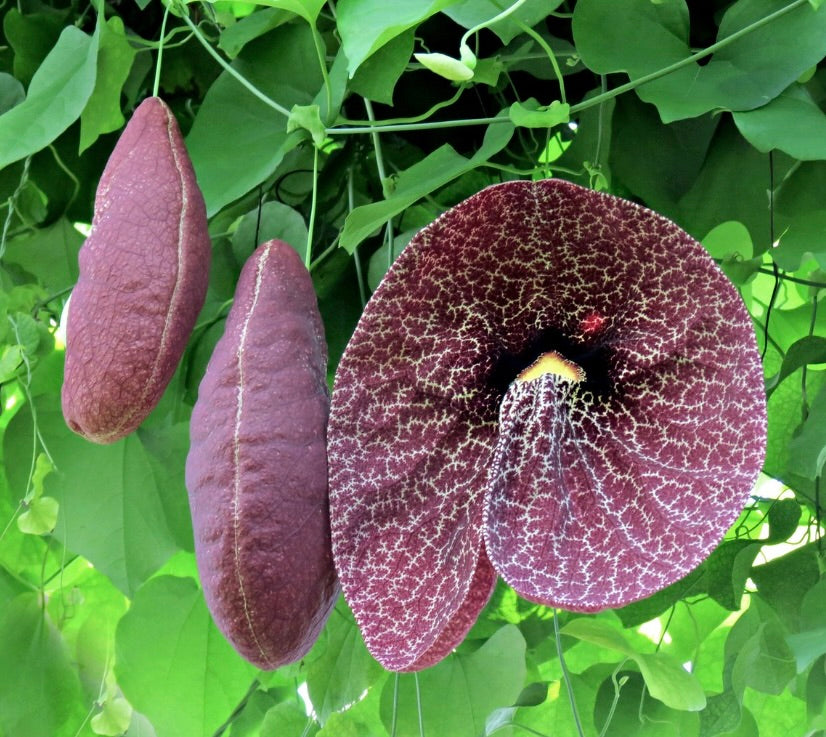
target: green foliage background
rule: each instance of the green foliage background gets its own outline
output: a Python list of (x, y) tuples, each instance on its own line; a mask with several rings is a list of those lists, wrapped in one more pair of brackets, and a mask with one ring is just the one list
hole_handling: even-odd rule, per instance
[[(682, 0), (228, 0), (175, 5), (166, 22), (158, 0), (120, 0), (106, 5), (64, 0), (20, 0), (3, 5), (0, 56), (0, 357), (2, 461), (0, 480), (0, 737), (49, 737), (126, 734), (132, 737), (413, 735), (782, 737), (826, 734), (826, 579), (822, 575), (820, 483), (826, 454), (826, 311), (818, 305), (826, 283), (826, 13), (815, 0), (719, 0), (689, 4)], [(502, 584), (465, 642), (442, 663), (415, 676), (388, 674), (368, 655), (344, 601), (340, 601), (316, 646), (301, 663), (267, 674), (242, 661), (216, 630), (206, 609), (197, 578), (183, 472), (191, 407), (207, 360), (220, 333), (240, 268), (258, 241), (281, 236), (310, 263), (331, 348), (331, 374), (370, 292), (414, 232), (452, 205), (494, 181), (556, 175), (636, 200), (671, 218), (705, 244), (743, 294), (763, 351), (769, 404), (769, 441), (765, 470), (751, 504), (709, 559), (686, 578), (647, 600), (592, 616), (558, 613), (522, 600)], [(214, 259), (208, 300), (181, 366), (160, 405), (136, 434), (110, 447), (93, 446), (68, 432), (59, 410), (62, 370), (61, 313), (76, 277), (82, 226), (91, 222), (95, 186), (126, 116), (152, 90), (163, 35), (158, 93), (172, 106), (184, 130), (211, 218)]]

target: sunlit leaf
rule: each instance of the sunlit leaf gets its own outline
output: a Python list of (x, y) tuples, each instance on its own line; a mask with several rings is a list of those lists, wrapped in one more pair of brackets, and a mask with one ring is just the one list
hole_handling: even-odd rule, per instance
[(424, 725), (434, 734), (456, 737), (477, 737), (483, 731), (488, 714), (498, 707), (512, 704), (521, 692), (525, 675), (525, 645), (523, 637), (514, 625), (506, 625), (499, 630), (476, 651), (470, 654), (456, 653), (435, 666), (415, 675), (401, 675), (399, 682), (398, 705), (394, 716), (393, 702), (394, 678), (387, 679), (382, 696), (382, 719), (388, 731), (392, 722), (396, 724), (398, 737), (420, 737), (416, 690), (414, 678), (418, 679)]
[(615, 628), (603, 621), (587, 618), (577, 618), (566, 624), (562, 630), (563, 634), (616, 650), (623, 653), (636, 662), (652, 696), (658, 699), (671, 708), (679, 710), (696, 711), (702, 709), (706, 703), (705, 695), (698, 681), (671, 657), (662, 653), (640, 653), (631, 648), (621, 633)]
[(42, 535), (50, 532), (55, 528), (58, 518), (59, 504), (55, 498), (47, 496), (42, 496), (34, 499), (25, 506), (25, 511), (21, 513), (17, 519), (18, 528), (25, 534)]
[(779, 372), (766, 381), (767, 392), (771, 394), (781, 382), (798, 369), (806, 365), (826, 362), (826, 338), (819, 336), (812, 335), (801, 338), (790, 347), (784, 358)]
[(326, 629), (327, 636), (323, 652), (307, 667), (307, 683), (310, 697), (320, 721), (323, 725), (334, 711), (338, 711), (357, 702), (383, 671), (366, 650), (355, 622), (342, 603), (332, 613)]
[(256, 673), (255, 669), (240, 658), (219, 632), (212, 621), (197, 583), (193, 579), (159, 576), (146, 583), (136, 594), (129, 611), (119, 622), (116, 639), (116, 675), (126, 697), (133, 707), (151, 719), (158, 737), (211, 734), (224, 722), (248, 689)]
[(98, 46), (98, 31), (91, 37), (74, 27), (70, 26), (63, 30), (57, 43), (46, 58), (31, 81), (25, 101), (0, 116), (0, 169), (42, 149), (53, 141), (75, 121), (79, 118), (93, 90), (95, 84)]
[[(113, 445), (100, 446), (89, 443), (67, 429), (60, 412), (44, 400), (38, 403), (38, 428), (54, 459), (57, 471), (46, 479), (46, 493), (56, 498), (62, 508), (55, 534), (71, 550), (87, 557), (124, 592), (130, 592), (157, 569), (176, 548), (168, 529), (163, 508), (146, 451), (138, 438), (133, 436)], [(4, 435), (4, 450), (8, 457), (25, 457), (26, 449), (30, 449), (33, 431), (30, 412), (17, 413), (11, 424), (12, 430)], [(6, 468), (12, 488), (25, 489), (27, 468)]]
[(17, 597), (8, 605), (0, 618), (0, 727), (4, 734), (17, 737), (53, 737), (57, 735), (74, 734), (83, 719), (80, 686), (77, 675), (70, 662), (69, 655), (57, 629), (43, 611), (35, 593), (26, 593)]

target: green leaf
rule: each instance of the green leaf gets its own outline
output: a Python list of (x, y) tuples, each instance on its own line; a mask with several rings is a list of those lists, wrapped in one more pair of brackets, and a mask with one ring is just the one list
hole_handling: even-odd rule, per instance
[(77, 281), (78, 275), (77, 255), (84, 239), (67, 218), (63, 217), (48, 227), (34, 230), (8, 241), (4, 261), (19, 265), (31, 274), (49, 291), (56, 292), (73, 285)]
[(94, 89), (81, 115), (81, 126), (79, 151), (83, 152), (102, 134), (118, 130), (124, 123), (120, 102), (122, 89), (129, 75), (136, 52), (126, 36), (123, 20), (115, 15), (104, 23), (99, 24), (99, 43), (96, 79)]
[(333, 712), (339, 711), (359, 700), (364, 692), (371, 686), (384, 671), (366, 650), (358, 628), (346, 607), (339, 603), (328, 621), (324, 646), (319, 656), (312, 660), (307, 669), (307, 684), (309, 695), (320, 723), (324, 725)]
[[(567, 686), (560, 678), (547, 683), (533, 684), (541, 689), (536, 705), (526, 705), (522, 703), (524, 694), (520, 696), (517, 706), (505, 707), (491, 712), (485, 724), (485, 737), (523, 737), (536, 733), (543, 735), (548, 734), (554, 737), (580, 737), (581, 733), (573, 716), (567, 692)], [(581, 673), (569, 672), (569, 680), (580, 715), (593, 715), (595, 710), (595, 703), (600, 684), (615, 670), (616, 664), (596, 663)], [(592, 735), (586, 728), (586, 735)], [(549, 724), (554, 728), (549, 731)]]
[(194, 544), (191, 517), (185, 483), (185, 458), (189, 448), (189, 421), (185, 420), (174, 424), (164, 423), (150, 426), (146, 423), (138, 429), (137, 435), (146, 454), (171, 538), (177, 547), (186, 551), (194, 551)]
[[(209, 215), (213, 215), (225, 205), (243, 195), (271, 176), (287, 152), (296, 146), (302, 138), (300, 133), (287, 134), (287, 118), (254, 96), (227, 72), (223, 72), (208, 91), (187, 139), (187, 145), (206, 202)], [(306, 24), (290, 24), (278, 28), (246, 45), (232, 66), (263, 92), (288, 109), (297, 104), (302, 105), (310, 104), (323, 83), (311, 29)]]
[[(20, 103), (25, 99), (25, 90), (22, 84), (11, 75), (5, 72), (0, 72), (0, 116), (4, 113)], [(11, 10), (7, 13), (6, 17), (10, 16)]]
[(807, 705), (804, 700), (790, 689), (786, 689), (783, 693), (775, 694), (762, 693), (758, 690), (749, 690), (744, 693), (743, 703), (749, 713), (754, 715), (754, 720), (758, 726), (750, 733), (748, 737), (790, 737), (790, 735), (811, 735), (810, 721), (807, 715)]
[(256, 208), (243, 216), (232, 238), (232, 250), (240, 266), (251, 256), (257, 245), (272, 239), (280, 239), (292, 246), (303, 261), (307, 243), (307, 227), (303, 216), (296, 210), (280, 202), (266, 202), (260, 208)]
[(247, 43), (292, 20), (294, 16), (287, 11), (276, 8), (265, 8), (251, 14), (222, 30), (218, 45), (231, 59), (236, 57)]
[(680, 663), (664, 653), (655, 653), (651, 654), (636, 654), (634, 657), (651, 695), (673, 709), (688, 711), (698, 711), (706, 707), (706, 698), (703, 689), (698, 680), (684, 669)]
[(384, 45), (361, 64), (352, 77), (349, 86), (351, 90), (368, 99), (389, 105), (393, 105), (393, 91), (397, 82), (405, 70), (413, 52), (414, 42), (414, 31), (410, 29), (401, 33)]
[(690, 188), (702, 167), (720, 118), (709, 115), (668, 124), (663, 123), (655, 106), (642, 102), (637, 95), (622, 95), (616, 99), (616, 106), (611, 122), (611, 132), (605, 139), (610, 141), (611, 167), (615, 176), (649, 207), (674, 219), (677, 210), (676, 204)]
[[(698, 239), (703, 237), (723, 221), (739, 221), (747, 227), (754, 243), (765, 245), (770, 226), (769, 217), (768, 183), (769, 155), (758, 152), (743, 139), (730, 119), (724, 117), (719, 123), (703, 161), (702, 167), (689, 188), (677, 203), (677, 219), (684, 228)], [(793, 162), (781, 153), (773, 156), (776, 181), (781, 181)]]
[(302, 706), (293, 701), (278, 704), (269, 709), (265, 715), (260, 727), (260, 737), (283, 737), (287, 735), (304, 735), (311, 737), (319, 732), (317, 726), (312, 726), (309, 731), (305, 729), (310, 721)]
[(399, 174), (394, 191), (387, 199), (355, 208), (346, 219), (340, 243), (350, 253), (385, 222), (418, 200), (463, 174), (483, 164), (507, 145), (515, 128), (508, 122), (489, 125), (482, 147), (469, 159), (461, 156), (447, 143), (414, 165)]
[(823, 234), (826, 230), (826, 211), (822, 210), (795, 212), (795, 217), (788, 223), (788, 227), (780, 234), (778, 246), (771, 250), (770, 254), (775, 262), (783, 269), (794, 271), (798, 270), (804, 261), (813, 257), (821, 268), (826, 267), (826, 244), (823, 239)]
[(35, 467), (32, 476), (32, 487), (31, 494), (26, 498), (33, 499), (38, 499), (43, 496), (45, 478), (56, 469), (49, 458), (45, 453), (41, 452), (37, 456), (35, 463)]
[(14, 76), (24, 85), (29, 85), (38, 68), (50, 51), (56, 44), (63, 26), (67, 24), (65, 12), (29, 12), (23, 13), (16, 7), (11, 7), (3, 18), (3, 34), (14, 52), (13, 66)]
[(23, 534), (42, 535), (52, 532), (57, 524), (59, 505), (55, 498), (47, 496), (42, 496), (24, 504), (25, 510), (17, 517), (17, 526)]
[[(731, 42), (702, 64), (692, 63), (638, 88), (637, 92), (642, 99), (656, 105), (664, 122), (693, 117), (717, 109), (740, 111), (760, 107), (779, 94), (822, 57), (822, 39), (826, 29), (826, 15), (802, 5)], [(604, 74), (625, 71), (633, 81), (690, 56), (688, 11), (684, 0), (670, 0), (660, 3), (642, 0), (606, 4), (598, 0), (582, 0), (576, 4), (573, 21), (574, 40), (583, 61), (593, 72)], [(718, 30), (718, 39), (723, 39), (758, 22), (782, 5), (761, 0), (740, 0), (726, 10)]]
[[(255, 5), (265, 6), (270, 8), (274, 8), (291, 12), (305, 19), (309, 24), (314, 25), (319, 13), (326, 0), (255, 0)], [(248, 4), (245, 0), (221, 0), (222, 4), (227, 2), (241, 5)], [(187, 0), (187, 2), (194, 2), (194, 0)]]
[(786, 633), (777, 616), (768, 605), (758, 599), (752, 599), (749, 608), (737, 621), (730, 631), (726, 644), (727, 668), (735, 693), (741, 695), (746, 687), (770, 694), (782, 693), (796, 673), (795, 659), (786, 641)]
[(555, 100), (548, 106), (539, 106), (535, 98), (531, 98), (524, 103), (514, 102), (509, 109), (509, 116), (514, 125), (518, 127), (537, 128), (550, 128), (569, 121), (570, 106)]
[(100, 713), (91, 718), (91, 726), (95, 734), (110, 737), (116, 737), (125, 733), (130, 725), (133, 711), (130, 703), (121, 697), (107, 698)]
[(726, 275), (736, 284), (743, 284), (750, 280), (753, 275), (762, 267), (762, 256), (749, 258), (754, 249), (750, 233), (743, 223), (735, 221), (727, 221), (717, 226), (702, 239), (702, 243), (713, 257), (721, 262), (720, 266)]
[(605, 621), (583, 617), (572, 620), (563, 627), (561, 632), (566, 635), (623, 653), (637, 662), (641, 673), (651, 694), (670, 708), (679, 710), (696, 711), (705, 707), (706, 699), (702, 687), (694, 676), (686, 671), (674, 658), (663, 653), (640, 653), (633, 649), (617, 629)]
[(772, 504), (768, 511), (769, 535), (763, 540), (763, 544), (776, 544), (788, 540), (797, 530), (802, 513), (801, 505), (794, 499), (781, 499)]
[(734, 612), (739, 609), (748, 577), (755, 559), (763, 545), (759, 542), (743, 539), (723, 541), (702, 565), (706, 578), (705, 587), (711, 597), (722, 606)]
[(720, 260), (724, 260), (736, 258), (750, 258), (754, 250), (752, 240), (748, 230), (742, 223), (735, 221), (728, 221), (719, 224), (708, 233), (702, 240), (702, 244), (713, 258)]
[[(417, 674), (421, 699), (423, 722), (428, 733), (453, 737), (476, 737), (483, 732), (488, 714), (495, 709), (514, 703), (522, 689), (526, 673), (525, 658), (525, 641), (515, 625), (504, 625), (476, 651), (468, 655), (458, 652), (451, 655), (437, 665)], [(387, 680), (382, 695), (382, 719), (389, 732), (391, 723), (396, 724), (396, 737), (420, 737), (415, 681), (413, 675), (404, 674), (399, 677), (398, 706), (394, 719), (393, 706), (394, 677)]]
[(42, 608), (35, 593), (26, 593), (18, 596), (7, 606), (0, 621), (0, 728), (3, 734), (16, 737), (54, 737), (58, 735), (75, 734), (87, 708), (81, 701), (81, 690), (76, 671), (72, 667), (60, 634)]
[(749, 111), (734, 113), (734, 120), (743, 136), (756, 148), (763, 152), (778, 149), (797, 159), (804, 160), (826, 159), (826, 116), (809, 93), (803, 86), (795, 84), (765, 106)]
[(75, 121), (79, 118), (94, 88), (96, 74), (98, 43), (98, 30), (91, 38), (72, 25), (63, 30), (57, 43), (43, 62), (31, 82), (26, 100), (0, 116), (0, 168), (39, 151), (51, 143)]
[(115, 671), (118, 682), (131, 705), (150, 719), (158, 737), (178, 737), (182, 735), (211, 735), (227, 718), (247, 691), (257, 671), (238, 656), (214, 625), (205, 605), (202, 594), (194, 579), (160, 576), (150, 580), (136, 592), (130, 609), (119, 622), (116, 634)]
[(792, 344), (784, 358), (779, 372), (766, 380), (766, 389), (769, 397), (780, 383), (798, 369), (806, 365), (826, 362), (826, 337), (811, 335), (799, 339)]
[(388, 254), (389, 248), (386, 240), (383, 241), (381, 246), (371, 255), (368, 268), (367, 280), (367, 284), (371, 291), (375, 290), (390, 266), (395, 260), (404, 248), (418, 231), (418, 229), (404, 232), (395, 236), (393, 241), (392, 250), (392, 254)]
[(578, 617), (565, 624), (560, 633), (565, 635), (631, 656), (634, 652), (620, 631), (615, 627), (604, 621), (587, 617)]
[(799, 633), (787, 635), (786, 640), (795, 658), (797, 666), (797, 672), (801, 673), (805, 670), (819, 657), (826, 654), (826, 627), (815, 630), (809, 630)]
[[(508, 44), (518, 35), (523, 32), (522, 26), (532, 27), (536, 25), (562, 4), (562, 0), (528, 0), (511, 14), (493, 24), (486, 27), (500, 38), (503, 44)], [(497, 2), (497, 0), (464, 0), (442, 11), (456, 23), (468, 30), (492, 19), (514, 3), (512, 2)]]
[(645, 599), (635, 602), (617, 610), (617, 614), (626, 628), (637, 626), (649, 621), (671, 608), (677, 602), (691, 595), (704, 592), (702, 567), (693, 571), (673, 584)]
[(287, 122), (287, 134), (296, 131), (305, 130), (309, 132), (316, 147), (321, 147), (326, 138), (326, 128), (321, 119), (320, 109), (319, 105), (314, 104), (312, 105), (294, 105), (290, 112), (290, 116)]
[(4, 345), (0, 354), (0, 383), (4, 383), (14, 379), (23, 362), (23, 350), (21, 345)]
[(760, 598), (767, 602), (776, 614), (789, 629), (796, 630), (800, 629), (801, 609), (806, 594), (821, 579), (818, 561), (817, 541), (760, 565), (756, 565), (752, 570), (751, 577), (757, 587)]
[(372, 54), (391, 40), (406, 30), (415, 26), (450, 5), (455, 4), (458, 0), (395, 0), (391, 3), (381, 0), (340, 0), (337, 6), (337, 24), (343, 47), (349, 61), (348, 70), (351, 77), (359, 66)]
[[(70, 431), (66, 426), (59, 408), (50, 403), (53, 399), (44, 397), (36, 401), (38, 429), (54, 460), (57, 471), (46, 479), (46, 492), (60, 503), (61, 512), (55, 534), (69, 549), (86, 557), (119, 588), (128, 594), (153, 573), (177, 548), (169, 530), (164, 509), (147, 454), (139, 438), (133, 435), (113, 445), (103, 446), (91, 444)], [(26, 458), (30, 453), (33, 431), (30, 412), (18, 412), (9, 425), (9, 432), (4, 433), (4, 453), (7, 458)], [(5, 466), (10, 485), (22, 497), (25, 493), (28, 467), (16, 466)]]

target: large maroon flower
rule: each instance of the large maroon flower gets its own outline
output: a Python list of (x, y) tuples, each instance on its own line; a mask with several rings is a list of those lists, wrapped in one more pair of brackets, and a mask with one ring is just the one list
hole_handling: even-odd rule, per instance
[(698, 243), (670, 221), (635, 204), (558, 180), (511, 182), (487, 188), (452, 209), (418, 234), (402, 253), (370, 301), (340, 363), (336, 377), (328, 435), (333, 550), (343, 590), (373, 655), (390, 670), (414, 670), (436, 662), (462, 639), (487, 600), (498, 572), (520, 595), (537, 602), (579, 612), (616, 607), (647, 596), (685, 575), (706, 557), (744, 506), (763, 461), (765, 442), (765, 396), (751, 320), (734, 288)]

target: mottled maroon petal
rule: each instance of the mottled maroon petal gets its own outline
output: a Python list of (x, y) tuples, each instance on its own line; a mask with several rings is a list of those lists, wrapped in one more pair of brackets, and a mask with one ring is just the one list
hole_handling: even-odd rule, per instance
[(492, 595), (496, 585), (497, 575), (482, 546), (476, 570), (473, 576), (467, 596), (460, 607), (448, 622), (433, 645), (414, 663), (403, 670), (417, 671), (438, 663), (461, 643)]
[[(537, 600), (582, 609), (597, 609), (637, 599), (676, 579), (699, 562), (739, 512), (761, 467), (765, 440), (765, 401), (751, 321), (737, 294), (700, 245), (666, 219), (626, 201), (557, 180), (510, 183), (487, 188), (451, 210), (418, 234), (397, 260), (368, 305), (338, 368), (329, 428), (333, 548), (344, 591), (373, 654), (390, 669), (413, 669), (429, 661), (466, 600), (479, 554), (483, 507), (487, 550), (494, 567), (521, 593)], [(584, 369), (582, 382), (565, 382), (551, 375), (513, 384), (520, 372), (549, 350)]]
[[(765, 440), (765, 410), (760, 367), (749, 317), (736, 292), (699, 245), (672, 224), (633, 205), (593, 193), (590, 211), (606, 210), (604, 217), (585, 229), (577, 212), (558, 204), (553, 208), (555, 229), (568, 217), (567, 236), (535, 244), (539, 253), (550, 246), (565, 259), (576, 255), (582, 271), (594, 257), (593, 243), (601, 243), (600, 255), (611, 248), (622, 265), (610, 285), (581, 281), (576, 270), (565, 274), (573, 287), (558, 292), (561, 310), (574, 310), (593, 293), (601, 296), (601, 311), (613, 318), (613, 330), (594, 345), (603, 351), (608, 386), (594, 388), (547, 374), (536, 381), (512, 383), (502, 403), (497, 447), (486, 512), (486, 538), (495, 568), (518, 593), (537, 602), (583, 611), (620, 606), (653, 593), (688, 573), (709, 554), (746, 502), (762, 463)], [(636, 233), (617, 226), (615, 239), (606, 226), (623, 212)], [(632, 313), (622, 290), (637, 296)]]

